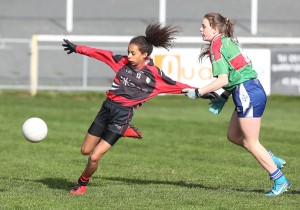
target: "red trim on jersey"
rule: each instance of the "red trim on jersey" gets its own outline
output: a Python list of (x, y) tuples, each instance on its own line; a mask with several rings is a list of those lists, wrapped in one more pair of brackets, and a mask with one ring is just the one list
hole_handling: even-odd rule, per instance
[(214, 56), (215, 57), (211, 60), (214, 61), (219, 61), (217, 60), (221, 59), (222, 56), (221, 51), (222, 43), (221, 38), (223, 34), (220, 34), (216, 35), (213, 39), (211, 43), (212, 48), (212, 52)]
[(239, 55), (235, 57), (229, 61), (231, 65), (232, 65), (235, 70), (239, 70), (240, 69), (248, 64), (245, 60), (244, 56), (241, 54), (239, 54)]

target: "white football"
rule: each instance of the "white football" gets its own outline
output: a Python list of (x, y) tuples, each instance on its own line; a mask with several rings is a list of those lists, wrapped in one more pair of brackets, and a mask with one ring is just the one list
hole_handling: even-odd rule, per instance
[(22, 127), (22, 131), (25, 138), (27, 140), (31, 142), (36, 143), (41, 141), (47, 136), (48, 130), (46, 123), (41, 119), (36, 117), (32, 117), (32, 118), (27, 119), (24, 123)]

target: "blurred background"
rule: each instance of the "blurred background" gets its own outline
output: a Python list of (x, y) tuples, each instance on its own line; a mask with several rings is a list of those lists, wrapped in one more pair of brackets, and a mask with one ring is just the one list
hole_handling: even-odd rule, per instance
[[(53, 0), (49, 1), (43, 0), (0, 0), (0, 89), (30, 89), (31, 82), (30, 73), (32, 66), (32, 36), (41, 34), (54, 35), (61, 35), (66, 38), (73, 35), (96, 36), (127, 36), (144, 35), (145, 28), (149, 23), (161, 20), (160, 5), (163, 1), (155, 0), (71, 0), (72, 4), (72, 27), (68, 29), (67, 16), (67, 6), (68, 0)], [(165, 23), (177, 25), (183, 28), (180, 37), (200, 37), (199, 31), (202, 19), (205, 14), (212, 11), (221, 13), (235, 22), (235, 34), (239, 39), (248, 38), (264, 38), (273, 37), (278, 38), (276, 43), (244, 43), (245, 48), (254, 50), (251, 54), (257, 54), (255, 50), (265, 50), (263, 55), (258, 57), (263, 61), (252, 60), (254, 63), (265, 62), (268, 69), (264, 69), (264, 77), (270, 77), (267, 81), (270, 94), (300, 95), (300, 15), (299, 11), (300, 1), (296, 0), (283, 1), (277, 0), (216, 0), (212, 1), (206, 0), (165, 0)], [(61, 47), (62, 41), (39, 41), (37, 46), (38, 52), (37, 62), (38, 66), (38, 84), (37, 89), (78, 90), (96, 90), (103, 91), (109, 87), (113, 78), (114, 74), (107, 66), (98, 61), (78, 55), (66, 55)], [(117, 54), (126, 54), (128, 42), (104, 42), (100, 41), (88, 42), (82, 40), (75, 43), (111, 50)], [(175, 48), (186, 50), (192, 49), (200, 51), (202, 43), (196, 42), (187, 44), (178, 44)], [(253, 2), (257, 2), (257, 27), (255, 33), (253, 29)], [(197, 60), (198, 53), (193, 57), (189, 59)], [(178, 66), (178, 72), (183, 67)], [(169, 69), (167, 73), (173, 71)]]

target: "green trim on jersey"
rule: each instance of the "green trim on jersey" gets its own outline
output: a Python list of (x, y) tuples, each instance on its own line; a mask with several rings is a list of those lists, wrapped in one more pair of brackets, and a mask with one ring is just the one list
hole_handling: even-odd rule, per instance
[(213, 76), (216, 77), (221, 74), (228, 74), (228, 78), (229, 82), (223, 89), (230, 91), (235, 88), (236, 85), (257, 77), (257, 72), (253, 69), (251, 61), (248, 58), (243, 52), (239, 45), (234, 41), (228, 37), (227, 37), (222, 34), (218, 34), (212, 41), (210, 47), (210, 55), (212, 66)]

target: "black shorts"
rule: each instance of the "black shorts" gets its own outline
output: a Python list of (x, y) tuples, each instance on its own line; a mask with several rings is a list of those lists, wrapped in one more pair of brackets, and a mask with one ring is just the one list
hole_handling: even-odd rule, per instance
[(133, 116), (133, 108), (131, 107), (125, 107), (121, 106), (114, 102), (108, 99), (106, 99), (103, 103), (102, 107), (101, 108), (87, 132), (92, 135), (100, 137), (111, 145), (115, 144), (118, 140), (119, 138), (123, 136), (124, 133), (129, 126), (129, 124)]

